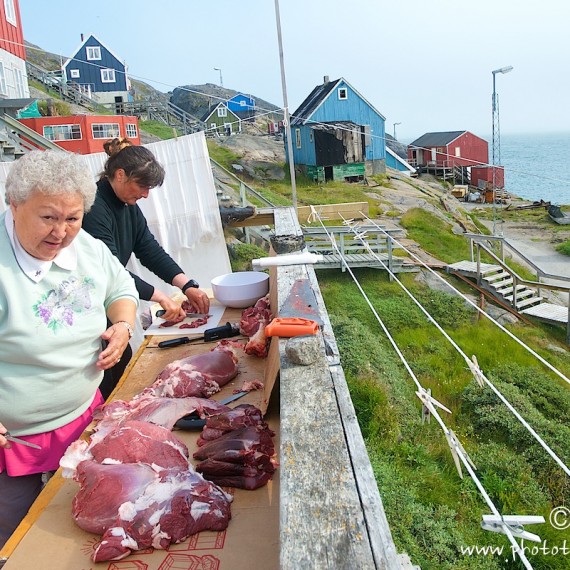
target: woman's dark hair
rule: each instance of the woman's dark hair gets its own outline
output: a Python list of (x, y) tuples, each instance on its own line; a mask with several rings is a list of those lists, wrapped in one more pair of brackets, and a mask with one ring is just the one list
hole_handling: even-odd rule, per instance
[(129, 179), (133, 179), (138, 183), (144, 186), (154, 187), (162, 185), (165, 175), (164, 169), (151, 152), (146, 147), (133, 145), (128, 139), (124, 138), (120, 139), (116, 138), (105, 143), (104, 148), (109, 157), (105, 165), (101, 178), (105, 178), (112, 179), (118, 169), (123, 169)]

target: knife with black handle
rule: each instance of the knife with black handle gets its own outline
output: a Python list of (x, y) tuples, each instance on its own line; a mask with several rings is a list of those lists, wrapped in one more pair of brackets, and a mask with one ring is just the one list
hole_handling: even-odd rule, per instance
[(227, 322), (225, 325), (204, 330), (204, 335), (197, 337), (180, 337), (159, 342), (157, 346), (160, 348), (170, 348), (192, 342), (196, 341), (211, 342), (239, 335), (240, 333), (239, 328), (239, 324)]

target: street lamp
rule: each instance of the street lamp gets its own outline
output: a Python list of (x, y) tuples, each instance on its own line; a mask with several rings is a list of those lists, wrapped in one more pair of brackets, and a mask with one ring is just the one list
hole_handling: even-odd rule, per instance
[(393, 137), (396, 141), (396, 126), (402, 124), (401, 122), (396, 122), (394, 123), (393, 124)]
[(214, 70), (219, 72), (219, 77), (220, 87), (223, 87), (222, 73), (222, 69), (220, 68), (213, 68)]
[(499, 111), (498, 96), (496, 92), (496, 76), (498, 73), (505, 74), (513, 70), (513, 66), (507, 66), (492, 71), (493, 82), (492, 103), (492, 188), (493, 210), (493, 235), (496, 235), (496, 167), (501, 164), (500, 147), (500, 130)]

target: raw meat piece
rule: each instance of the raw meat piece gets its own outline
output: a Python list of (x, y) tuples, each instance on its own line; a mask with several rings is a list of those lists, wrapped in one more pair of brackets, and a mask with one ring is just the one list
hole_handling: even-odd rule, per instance
[(274, 434), (263, 421), (263, 425), (248, 426), (230, 431), (214, 440), (207, 442), (194, 453), (193, 457), (202, 461), (195, 467), (197, 471), (202, 472), (207, 479), (220, 484), (247, 489), (255, 489), (267, 483), (271, 478), (275, 470), (274, 449), (272, 438)]
[(272, 439), (274, 433), (270, 430), (261, 426), (248, 426), (227, 433), (221, 437), (207, 443), (199, 448), (193, 455), (194, 459), (204, 460), (210, 457), (221, 460), (238, 462), (240, 456), (244, 455), (250, 451), (258, 451), (266, 454), (272, 457), (274, 454), (274, 447)]
[(148, 395), (139, 395), (128, 402), (120, 400), (114, 401), (95, 410), (94, 419), (98, 422), (95, 428), (95, 432), (91, 437), (91, 442), (95, 443), (102, 440), (105, 436), (124, 422), (136, 420), (149, 422), (171, 430), (178, 419), (196, 411), (201, 418), (228, 410), (228, 407), (213, 400), (201, 398), (161, 398)]
[(181, 329), (190, 329), (197, 328), (203, 325), (207, 324), (209, 318), (205, 317), (203, 318), (197, 318), (191, 322), (189, 323), (184, 323), (178, 327)]
[(229, 410), (209, 417), (197, 442), (198, 446), (204, 445), (207, 441), (211, 441), (218, 438), (228, 432), (246, 426), (256, 425), (267, 426), (263, 419), (261, 411), (255, 406), (248, 404), (243, 404)]
[(101, 534), (116, 523), (119, 508), (124, 502), (137, 500), (143, 489), (157, 478), (157, 474), (150, 466), (138, 464), (114, 465), (103, 465), (90, 460), (79, 463), (75, 478), (80, 484), (80, 489), (72, 502), (72, 516), (79, 527), (89, 532)]
[(165, 549), (172, 543), (177, 543), (202, 530), (222, 530), (226, 528), (231, 517), (230, 510), (231, 497), (197, 473), (187, 469), (172, 468), (156, 472), (146, 464), (103, 465), (90, 461), (84, 461), (78, 467), (77, 479), (82, 487), (73, 502), (73, 515), (77, 524), (85, 530), (103, 535), (99, 544), (95, 546), (93, 557), (94, 562), (122, 559), (133, 551), (151, 547)]
[(266, 357), (268, 353), (268, 347), (269, 341), (266, 335), (265, 331), (267, 323), (263, 322), (260, 322), (259, 327), (256, 333), (250, 338), (245, 347), (245, 352), (246, 354), (262, 358)]
[(147, 463), (154, 467), (163, 469), (173, 467), (188, 468), (188, 450), (185, 444), (176, 438), (171, 431), (163, 427), (148, 422), (134, 421), (127, 421), (110, 433), (100, 442), (92, 446), (90, 450), (94, 460), (100, 463)]
[(83, 461), (90, 460), (105, 464), (132, 463), (145, 463), (154, 468), (165, 468), (176, 467), (187, 468), (189, 455), (187, 447), (173, 435), (169, 429), (148, 422), (136, 421), (127, 421), (117, 424), (101, 441), (95, 436), (90, 442), (83, 440), (77, 440), (70, 445), (61, 459), (62, 474), (63, 478), (75, 478), (78, 465)]
[(222, 344), (209, 352), (192, 356), (172, 362), (165, 367), (151, 386), (144, 390), (142, 394), (160, 397), (168, 397), (179, 398), (193, 396), (201, 396), (208, 397), (219, 391), (220, 387), (225, 385), (238, 374), (237, 359), (234, 350)]
[(270, 310), (269, 295), (267, 295), (257, 301), (255, 305), (244, 310), (241, 317), (240, 324), (240, 331), (244, 336), (251, 337), (257, 332), (261, 321), (265, 321), (265, 324), (269, 323), (273, 317)]
[(221, 475), (221, 476), (204, 473), (204, 476), (209, 480), (219, 486), (239, 488), (247, 490), (254, 490), (265, 485), (273, 477), (273, 473), (270, 473), (261, 471), (257, 471), (257, 474), (253, 476), (237, 475)]
[(269, 341), (265, 333), (265, 328), (273, 317), (269, 307), (269, 297), (268, 296), (259, 299), (253, 307), (243, 310), (240, 322), (240, 332), (250, 338), (245, 347), (246, 354), (261, 357), (267, 356), (267, 352)]
[(263, 382), (256, 380), (246, 381), (248, 380), (244, 381), (241, 388), (237, 390), (234, 390), (234, 393), (244, 392), (248, 392), (265, 388)]

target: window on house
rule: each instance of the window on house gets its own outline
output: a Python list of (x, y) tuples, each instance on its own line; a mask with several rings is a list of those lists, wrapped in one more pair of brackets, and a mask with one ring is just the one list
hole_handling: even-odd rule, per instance
[(102, 69), (101, 72), (101, 79), (103, 83), (114, 83), (115, 81), (115, 70), (113, 69)]
[(99, 60), (101, 60), (101, 50), (99, 46), (90, 46), (86, 47), (86, 56), (88, 61)]
[(314, 140), (314, 134), (312, 130), (311, 130), (309, 134), (309, 140), (312, 144)]
[(120, 133), (119, 124), (115, 123), (105, 123), (97, 124), (93, 123), (92, 126), (92, 135), (94, 139), (109, 138), (119, 137)]
[(301, 132), (299, 128), (295, 129), (296, 147), (298, 149), (302, 148), (301, 147)]
[(71, 69), (70, 72), (70, 78), (77, 79), (75, 78), (80, 78), (80, 73), (79, 69)]
[(210, 122), (210, 127), (212, 130), (216, 130), (217, 126), (217, 124), (213, 122), (211, 124)]
[(17, 25), (16, 14), (14, 6), (14, 1), (12, 0), (4, 0), (4, 5), (6, 17), (6, 20), (10, 23), (15, 26)]
[(347, 88), (341, 87), (342, 88), (338, 88), (338, 99), (341, 100), (346, 100), (348, 97), (348, 93)]
[(6, 81), (5, 70), (3, 62), (0, 61), (0, 93), (4, 95), (8, 95), (7, 90), (7, 85)]
[(239, 103), (240, 106), (244, 107), (246, 106), (246, 102), (245, 100), (241, 100)]
[(224, 106), (220, 106), (222, 107), (218, 107), (217, 112), (218, 117), (226, 117), (227, 115), (227, 108)]
[(127, 123), (125, 127), (126, 131), (126, 136), (129, 138), (135, 138), (138, 136), (137, 125), (135, 124)]
[(17, 96), (21, 98), (24, 97), (24, 83), (23, 74), (21, 70), (17, 68), (13, 69), (14, 73), (15, 87), (17, 95)]
[(461, 148), (459, 147), (455, 147), (455, 156), (457, 157), (461, 157)]
[(49, 140), (55, 141), (60, 140), (79, 140), (82, 138), (80, 125), (74, 124), (69, 125), (47, 125), (43, 127), (43, 136)]

